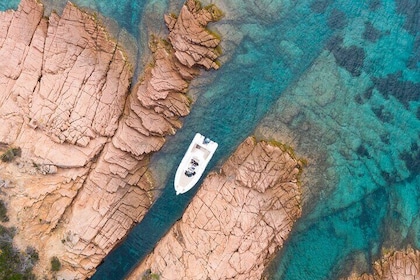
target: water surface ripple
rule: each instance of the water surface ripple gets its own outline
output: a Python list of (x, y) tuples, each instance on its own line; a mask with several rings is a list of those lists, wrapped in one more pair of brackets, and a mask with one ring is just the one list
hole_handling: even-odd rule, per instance
[[(420, 248), (420, 106), (420, 2), (416, 0), (356, 0), (351, 2), (342, 0), (264, 1), (228, 1), (214, 0), (226, 13), (225, 18), (213, 25), (222, 34), (225, 53), (224, 64), (219, 70), (204, 74), (207, 81), (194, 84), (194, 91), (198, 93), (191, 114), (184, 119), (184, 125), (153, 158), (152, 169), (161, 178), (162, 194), (144, 218), (130, 233), (121, 245), (111, 252), (92, 279), (123, 279), (128, 272), (152, 250), (156, 243), (181, 216), (197, 189), (180, 196), (174, 196), (173, 178), (176, 167), (195, 132), (200, 132), (220, 143), (208, 170), (215, 170), (249, 134), (256, 133), (261, 136), (284, 141), (296, 147), (297, 153), (310, 159), (304, 184), (305, 194), (304, 216), (295, 226), (288, 241), (270, 267), (273, 279), (337, 279), (354, 267), (368, 271), (368, 264), (378, 257), (383, 247), (410, 245)], [(160, 1), (161, 8), (156, 9), (157, 1), (118, 1), (78, 0), (80, 4), (95, 9), (114, 19), (144, 45), (146, 31), (153, 26), (149, 12), (159, 13), (170, 7), (178, 7), (182, 1)], [(0, 0), (0, 9), (16, 7), (17, 1)]]

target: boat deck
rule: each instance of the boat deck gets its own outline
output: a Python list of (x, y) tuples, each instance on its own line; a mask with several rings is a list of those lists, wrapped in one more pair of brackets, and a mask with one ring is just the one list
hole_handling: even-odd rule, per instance
[(198, 182), (202, 175), (208, 163), (213, 156), (214, 152), (217, 148), (217, 144), (209, 139), (197, 133), (189, 147), (177, 170), (174, 183), (176, 192), (178, 194), (184, 193), (189, 190)]

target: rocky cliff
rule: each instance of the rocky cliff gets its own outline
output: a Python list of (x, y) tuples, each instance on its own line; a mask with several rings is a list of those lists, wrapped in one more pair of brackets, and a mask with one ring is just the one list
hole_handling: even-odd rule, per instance
[(294, 222), (301, 214), (301, 205), (300, 187), (296, 184), (301, 164), (289, 154), (278, 147), (264, 142), (257, 142), (252, 138), (247, 138), (221, 168), (220, 173), (211, 173), (205, 180), (181, 219), (158, 244), (151, 255), (133, 272), (129, 279), (138, 279), (146, 273), (155, 273), (163, 279), (260, 279), (268, 262), (282, 246), (289, 233)]
[(420, 251), (410, 248), (400, 251), (395, 251), (385, 254), (380, 260), (376, 261), (373, 265), (373, 272), (370, 274), (364, 274), (359, 276), (355, 274), (346, 279), (351, 280), (413, 280), (420, 279)]
[(202, 10), (196, 1), (187, 1), (178, 17), (170, 16), (165, 17), (170, 32), (168, 40), (156, 38), (151, 43), (153, 59), (137, 85), (131, 86), (133, 68), (122, 48), (107, 32), (94, 16), (82, 11), (71, 3), (67, 4), (61, 16), (53, 13), (45, 19), (43, 6), (38, 0), (22, 0), (17, 11), (0, 12), (0, 135), (2, 152), (11, 147), (19, 147), (21, 151), (13, 163), (0, 163), (0, 179), (7, 183), (3, 198), (7, 202), (11, 220), (8, 224), (17, 227), (17, 243), (34, 246), (40, 253), (40, 260), (37, 275), (50, 275), (49, 260), (54, 256), (58, 257), (63, 267), (57, 276), (67, 279), (83, 279), (92, 274), (95, 268), (109, 251), (146, 212), (151, 202), (151, 184), (147, 169), (150, 154), (160, 149), (165, 141), (165, 136), (174, 133), (181, 125), (179, 118), (189, 113), (190, 102), (186, 95), (189, 83), (199, 72), (200, 67), (218, 69), (216, 47), (221, 41), (205, 29), (206, 24), (219, 16), (218, 10), (211, 7)]

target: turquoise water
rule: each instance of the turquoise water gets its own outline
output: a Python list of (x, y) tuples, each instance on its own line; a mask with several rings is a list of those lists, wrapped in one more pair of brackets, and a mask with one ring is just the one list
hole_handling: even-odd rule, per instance
[[(117, 21), (120, 27), (125, 29), (132, 34), (137, 37), (139, 36), (139, 24), (141, 20), (142, 12), (147, 1), (122, 1), (113, 3), (109, 1), (89, 0), (76, 0), (72, 2), (82, 7), (88, 8), (99, 12), (106, 17), (109, 17)], [(54, 9), (60, 13), (63, 7), (67, 1), (44, 0), (43, 3), (48, 6), (47, 10)], [(9, 9), (16, 9), (20, 1), (18, 0), (2, 0), (0, 3), (0, 10), (3, 11)]]
[[(234, 0), (225, 2), (213, 1), (226, 12), (225, 18), (214, 26), (223, 36), (223, 65), (219, 70), (206, 73), (193, 87), (197, 100), (190, 115), (185, 118), (183, 127), (174, 137), (169, 137), (166, 145), (153, 159), (152, 168), (162, 186), (162, 194), (142, 221), (134, 228), (125, 241), (106, 258), (92, 279), (121, 279), (151, 250), (155, 244), (181, 215), (196, 190), (176, 198), (172, 185), (175, 168), (194, 133), (198, 131), (210, 137), (220, 144), (208, 170), (216, 170), (244, 138), (251, 134), (283, 141), (296, 147), (297, 154), (309, 158), (304, 180), (304, 215), (296, 224), (289, 239), (269, 269), (274, 279), (336, 279), (348, 273), (353, 267), (361, 271), (369, 270), (368, 264), (378, 257), (382, 247), (400, 247), (409, 243), (420, 249), (420, 147), (420, 1), (409, 0), (335, 1), (330, 0), (302, 1), (261, 1), (257, 4)], [(104, 14), (112, 17), (135, 37), (139, 46), (144, 46), (146, 30), (160, 30), (162, 23), (153, 23), (167, 10), (179, 6), (180, 1), (121, 1), (116, 5), (109, 1), (91, 1), (84, 4), (93, 9), (101, 9)], [(1, 9), (9, 4), (0, 0)]]
[[(232, 58), (219, 71), (208, 74), (207, 78), (212, 80), (211, 86), (207, 84), (197, 89), (200, 93), (191, 113), (184, 120), (184, 126), (174, 137), (170, 138), (167, 144), (154, 160), (154, 167), (158, 169), (162, 167), (169, 175), (162, 196), (158, 199), (144, 218), (129, 235), (122, 245), (111, 253), (100, 267), (92, 279), (115, 279), (124, 275), (142, 258), (150, 251), (155, 243), (181, 215), (193, 195), (193, 191), (184, 196), (175, 196), (172, 177), (175, 172), (177, 162), (180, 160), (195, 132), (199, 131), (219, 143), (219, 147), (210, 165), (209, 169), (232, 153), (239, 143), (253, 131), (258, 123), (280, 94), (294, 78), (294, 76), (302, 74), (323, 49), (324, 41), (332, 31), (328, 32), (322, 31), (312, 27), (316, 19), (314, 18), (299, 27), (299, 32), (312, 32), (312, 36), (300, 37), (290, 30), (298, 19), (297, 14), (290, 16), (287, 20), (274, 22), (269, 26), (253, 25), (253, 33), (248, 32), (249, 26), (243, 27), (248, 36), (244, 37), (240, 45), (236, 48)], [(277, 56), (273, 57), (273, 53), (278, 53), (279, 45), (290, 48), (290, 57)], [(272, 38), (273, 44), (260, 45), (261, 36)], [(309, 46), (302, 50), (293, 50), (295, 45), (304, 45)], [(288, 38), (294, 42), (284, 46), (283, 41)], [(321, 41), (316, 44), (312, 44), (314, 35)], [(293, 57), (293, 52), (297, 52), (300, 57)], [(299, 8), (302, 12), (306, 12), (303, 6)], [(311, 17), (311, 13), (306, 13), (307, 18)], [(299, 63), (293, 63), (297, 58)]]
[[(311, 67), (290, 87), (284, 92), (257, 131), (262, 135), (275, 136), (297, 146), (298, 153), (310, 156), (308, 169), (313, 172), (306, 182), (308, 196), (303, 218), (297, 223), (290, 238), (270, 268), (274, 279), (336, 279), (347, 274), (352, 267), (360, 271), (369, 271), (368, 264), (379, 257), (382, 248), (399, 247), (409, 244), (419, 248), (420, 199), (419, 184), (420, 159), (419, 146), (420, 127), (419, 114), (420, 83), (419, 60), (419, 2), (407, 1), (377, 1), (375, 6), (361, 7), (359, 15), (347, 23), (331, 37), (326, 47), (327, 51), (320, 55)], [(331, 3), (327, 9), (335, 9)]]
[(16, 9), (20, 1), (19, 0), (3, 1), (5, 0), (1, 1), (0, 2), (0, 11), (4, 11), (10, 9)]

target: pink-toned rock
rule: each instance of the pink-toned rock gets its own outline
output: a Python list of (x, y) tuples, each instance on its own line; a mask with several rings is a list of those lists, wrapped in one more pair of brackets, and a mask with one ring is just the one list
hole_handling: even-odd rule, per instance
[[(15, 241), (22, 246), (30, 245), (39, 250), (40, 262), (35, 272), (41, 278), (50, 276), (50, 258), (57, 255), (63, 267), (56, 276), (63, 279), (84, 279), (93, 274), (95, 268), (113, 247), (146, 212), (152, 201), (150, 176), (147, 171), (150, 155), (161, 148), (167, 135), (172, 134), (181, 127), (180, 117), (189, 114), (190, 102), (186, 94), (190, 81), (199, 74), (203, 63), (185, 64), (177, 58), (176, 51), (168, 41), (156, 38), (151, 43), (153, 61), (134, 88), (132, 94), (128, 94), (133, 73), (132, 68), (122, 49), (93, 16), (68, 3), (61, 16), (54, 13), (48, 18), (43, 17), (44, 8), (37, 0), (22, 0), (17, 11), (0, 12), (0, 19), (0, 143), (22, 148), (21, 157), (12, 164), (0, 163), (0, 177), (11, 183), (7, 191), (11, 222), (19, 230)], [(211, 35), (205, 29), (205, 22), (209, 22), (208, 12), (201, 10), (196, 2), (189, 4), (189, 12), (174, 19), (174, 26), (199, 23), (201, 27), (182, 31), (185, 38), (203, 38)], [(206, 54), (214, 52), (216, 45), (204, 48), (204, 43), (194, 51), (194, 56), (202, 56), (206, 64), (214, 63), (216, 56)], [(174, 41), (179, 46), (183, 43)]]
[[(227, 162), (223, 168), (223, 171), (231, 176), (231, 170), (235, 170), (235, 179), (240, 182), (245, 186), (256, 189), (261, 192), (265, 192), (266, 189), (269, 188), (278, 183), (279, 178), (281, 178), (283, 184), (288, 182), (296, 183), (296, 174), (300, 171), (296, 168), (294, 172), (290, 172), (290, 168), (295, 167), (289, 165), (294, 163), (288, 160), (289, 154), (286, 153), (278, 154), (278, 161), (276, 162), (272, 161), (273, 155), (278, 149), (277, 147), (270, 145), (263, 146), (259, 145), (259, 149), (253, 149), (248, 155), (245, 149), (237, 155), (233, 155)], [(239, 168), (235, 169), (235, 162), (242, 161), (245, 161)]]
[[(108, 35), (102, 26), (90, 15), (81, 11), (69, 2), (61, 16), (54, 14), (48, 19), (43, 17), (43, 6), (37, 0), (23, 0), (17, 10), (0, 13), (0, 28), (5, 31), (0, 36), (0, 83), (2, 90), (0, 97), (0, 142), (22, 148), (22, 158), (17, 161), (17, 165), (10, 164), (3, 167), (0, 174), (1, 178), (9, 178), (14, 187), (9, 190), (11, 219), (18, 230), (17, 242), (34, 246), (40, 251), (40, 263), (37, 274), (48, 274), (49, 258), (54, 255), (60, 257), (66, 274), (67, 261), (73, 257), (72, 263), (92, 258), (85, 266), (92, 270), (112, 247), (127, 231), (127, 224), (139, 219), (151, 203), (145, 189), (139, 188), (140, 178), (144, 172), (147, 159), (130, 163), (126, 154), (117, 156), (119, 150), (106, 155), (110, 163), (93, 165), (91, 161), (100, 154), (116, 131), (130, 85), (132, 74), (131, 66), (120, 47)], [(93, 227), (113, 215), (121, 217), (115, 220), (114, 227), (122, 229), (106, 242), (100, 243), (103, 250), (92, 255), (76, 256), (61, 240), (66, 241), (66, 228), (74, 226), (70, 222), (78, 206), (75, 202), (78, 195), (87, 189), (97, 174), (103, 174), (100, 184), (110, 182), (105, 187), (107, 191), (95, 192), (95, 197), (100, 201), (80, 226), (88, 225), (84, 230), (100, 231)], [(86, 271), (76, 272), (80, 279), (86, 278)], [(116, 193), (115, 186), (123, 188), (114, 198), (110, 193)], [(119, 165), (112, 159), (125, 157)], [(105, 174), (96, 169), (104, 165)], [(87, 208), (84, 214), (89, 214), (91, 210)], [(126, 213), (127, 218), (122, 218), (121, 213)], [(98, 220), (98, 213), (104, 216)], [(75, 225), (75, 231), (81, 230)], [(92, 244), (86, 246), (92, 249)]]
[(223, 166), (220, 174), (212, 173), (207, 177), (185, 212), (181, 221), (177, 222), (169, 232), (158, 244), (151, 255), (133, 272), (129, 279), (137, 279), (148, 269), (159, 275), (161, 279), (260, 279), (267, 264), (272, 257), (282, 246), (289, 233), (294, 222), (301, 214), (301, 205), (300, 189), (297, 183), (300, 163), (278, 147), (269, 145), (265, 142), (257, 142), (252, 138), (247, 138)]
[[(41, 21), (43, 14), (43, 8), (41, 4), (31, 0), (24, 0), (16, 12), (12, 11), (4, 12), (0, 14), (0, 18), (3, 26), (1, 27), (5, 32), (1, 32), (0, 39), (1, 44), (0, 53), (0, 57), (5, 59), (0, 59), (0, 85), (2, 89), (2, 93), (0, 96), (0, 116), (10, 117), (13, 115), (18, 115), (19, 109), (19, 105), (16, 101), (21, 94), (28, 96), (26, 90), (35, 88), (37, 82), (41, 71), (42, 51), (36, 51), (39, 45), (39, 41), (43, 41), (45, 37), (45, 23), (38, 25)], [(0, 142), (13, 141), (7, 133), (0, 135)], [(26, 72), (23, 78), (19, 79), (24, 68)], [(35, 55), (30, 59), (26, 59), (27, 55)], [(18, 130), (22, 126), (18, 126), (14, 129)], [(30, 69), (25, 68), (30, 64)], [(31, 40), (34, 36), (36, 40)], [(16, 136), (17, 133), (12, 133)]]
[(221, 12), (214, 6), (210, 6), (202, 9), (199, 3), (195, 0), (187, 0), (185, 5), (182, 8), (179, 17), (183, 20), (177, 20), (172, 16), (166, 16), (165, 19), (167, 25), (170, 31), (169, 39), (175, 50), (175, 55), (182, 64), (192, 68), (195, 65), (199, 65), (203, 66), (207, 69), (213, 68), (218, 70), (219, 66), (215, 61), (219, 55), (219, 54), (216, 48), (221, 40), (217, 38), (205, 28), (207, 24), (220, 18)]
[(385, 254), (380, 260), (376, 261), (373, 265), (373, 274), (368, 274), (358, 275), (355, 273), (351, 276), (345, 279), (352, 280), (415, 280), (420, 279), (420, 251), (410, 248), (400, 251), (396, 251)]
[[(71, 236), (72, 241), (66, 244), (67, 251), (73, 252), (64, 258), (70, 265), (83, 251), (92, 252), (79, 261), (88, 264), (86, 271), (80, 270), (75, 274), (89, 275), (93, 272), (91, 268), (98, 264), (97, 260), (101, 260), (117, 241), (123, 237), (134, 222), (138, 222), (144, 214), (150, 204), (149, 197), (144, 195), (150, 187), (145, 174), (149, 156), (152, 152), (158, 151), (165, 142), (164, 136), (174, 133), (181, 125), (178, 118), (189, 113), (189, 102), (185, 95), (191, 79), (200, 73), (197, 67), (190, 68), (180, 63), (175, 56), (172, 47), (159, 38), (151, 42), (154, 64), (146, 70), (143, 77), (138, 84), (134, 87), (133, 94), (129, 95), (124, 112), (114, 136), (99, 158), (95, 169), (89, 174), (84, 187), (74, 201), (71, 214), (68, 219), (67, 236)], [(128, 158), (131, 163), (129, 169), (118, 163), (115, 158)], [(184, 17), (180, 16), (177, 21), (182, 21)], [(91, 264), (87, 261), (94, 257)], [(141, 161), (134, 165), (136, 159)], [(81, 224), (81, 220), (86, 222)]]
[[(17, 12), (7, 12), (2, 14), (7, 24), (11, 14), (12, 18), (6, 37), (0, 50), (0, 73), (0, 83), (5, 90), (0, 97), (0, 118), (10, 120), (11, 115), (20, 115), (30, 120), (33, 127), (48, 135), (54, 142), (75, 144), (79, 146), (87, 146), (92, 139), (112, 136), (118, 125), (117, 121), (122, 112), (132, 73), (131, 67), (117, 44), (109, 38), (105, 31), (92, 16), (82, 12), (71, 4), (67, 5), (61, 17), (53, 13), (48, 21), (43, 18), (43, 6), (35, 0), (23, 0)], [(13, 143), (24, 122), (19, 126), (15, 126), (16, 132), (11, 135), (6, 131), (0, 135), (0, 142)]]
[(37, 121), (39, 129), (43, 130), (59, 143), (67, 142), (85, 147), (91, 139), (103, 136), (112, 136), (117, 128), (118, 124), (118, 119), (122, 112), (132, 71), (117, 44), (109, 38), (103, 27), (96, 21), (94, 17), (81, 11), (71, 4), (67, 4), (61, 17), (55, 14), (50, 16), (47, 37), (45, 43), (42, 75), (39, 86), (33, 94), (29, 117)]
[[(189, 111), (189, 103), (188, 99), (179, 97), (179, 94), (185, 94), (189, 84), (181, 75), (176, 66), (177, 61), (173, 54), (173, 50), (169, 48), (160, 40), (156, 40), (154, 43), (154, 58), (155, 60), (154, 67), (146, 70), (145, 76), (145, 80), (138, 85), (136, 89), (138, 99), (140, 100), (142, 106), (153, 110), (158, 114), (164, 113), (165, 116), (171, 118), (188, 115)], [(176, 105), (171, 103), (166, 104), (161, 101), (168, 100), (168, 96), (172, 99), (175, 97), (179, 101), (176, 103), (182, 102), (181, 105)], [(189, 72), (191, 76), (196, 76), (198, 73), (197, 69), (191, 69)]]

